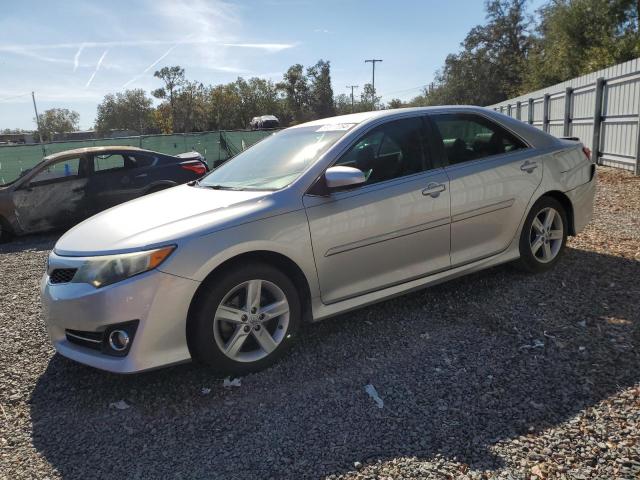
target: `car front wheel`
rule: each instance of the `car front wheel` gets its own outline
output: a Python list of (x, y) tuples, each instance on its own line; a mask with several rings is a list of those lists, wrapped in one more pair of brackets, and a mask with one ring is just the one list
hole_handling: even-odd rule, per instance
[(534, 204), (528, 215), (522, 230), (520, 241), (520, 263), (525, 270), (536, 273), (549, 270), (557, 263), (563, 252), (566, 244), (568, 224), (566, 212), (562, 204), (552, 197), (543, 197)]
[(205, 285), (197, 298), (188, 323), (188, 342), (193, 358), (224, 374), (240, 375), (261, 370), (271, 365), (285, 353), (297, 333), (301, 315), (300, 299), (296, 287), (284, 273), (268, 264), (251, 264), (232, 269), (226, 269)]

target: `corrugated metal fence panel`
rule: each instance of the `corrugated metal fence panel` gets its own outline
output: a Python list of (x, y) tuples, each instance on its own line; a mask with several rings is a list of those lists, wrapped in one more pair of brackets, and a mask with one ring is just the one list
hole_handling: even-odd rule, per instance
[(529, 107), (528, 102), (525, 102), (521, 104), (521, 114), (520, 119), (525, 122), (528, 122), (528, 117)]
[(550, 121), (558, 121), (562, 122), (564, 118), (565, 98), (565, 94), (556, 96), (552, 96), (549, 101), (549, 117)]
[[(629, 61), (518, 97), (487, 107), (499, 111), (507, 112), (510, 105), (513, 111), (517, 102), (521, 103), (521, 121), (528, 121), (528, 101), (533, 99), (533, 125), (544, 130), (544, 97), (549, 94), (548, 115), (548, 133), (557, 136), (563, 136), (565, 132), (564, 126), (566, 120), (570, 136), (578, 137), (585, 145), (591, 147), (594, 136), (594, 117), (597, 97), (596, 84), (598, 78), (603, 78), (605, 82), (602, 94), (602, 110), (598, 151), (600, 163), (640, 172), (639, 156), (640, 132), (640, 58)], [(570, 86), (572, 90), (570, 108), (566, 110), (570, 118), (565, 119), (566, 90)]]
[(573, 98), (573, 110), (572, 119), (591, 119), (592, 121), (595, 101), (595, 87), (589, 87), (591, 88), (574, 91)]
[(539, 97), (538, 99), (534, 99), (533, 106), (532, 105), (533, 111), (533, 125), (538, 128), (543, 129), (544, 99)]

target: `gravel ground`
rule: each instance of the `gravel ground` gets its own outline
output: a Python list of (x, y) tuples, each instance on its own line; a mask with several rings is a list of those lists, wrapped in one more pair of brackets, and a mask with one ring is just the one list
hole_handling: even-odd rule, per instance
[[(45, 336), (38, 299), (38, 285), (46, 255), (56, 236), (28, 237), (0, 248), (0, 478), (364, 478), (640, 478), (640, 180), (627, 173), (601, 168), (596, 218), (584, 233), (572, 240), (565, 257), (554, 271), (538, 276), (525, 275), (506, 265), (307, 327), (290, 355), (270, 370), (242, 378), (240, 387), (228, 387), (202, 367), (187, 365), (131, 376), (117, 376), (82, 366), (55, 355)], [(372, 384), (385, 404), (380, 409), (364, 388)]]

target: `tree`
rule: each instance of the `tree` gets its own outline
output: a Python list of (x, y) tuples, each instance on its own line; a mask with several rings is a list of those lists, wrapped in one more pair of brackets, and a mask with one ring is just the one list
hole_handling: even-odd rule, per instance
[(42, 141), (52, 140), (54, 134), (61, 134), (79, 130), (79, 113), (73, 110), (58, 108), (54, 108), (45, 111), (38, 116), (38, 134)]
[(336, 96), (334, 100), (334, 110), (337, 115), (342, 115), (352, 113), (352, 107), (351, 96), (343, 93)]
[(186, 81), (184, 68), (178, 66), (174, 66), (172, 67), (163, 67), (161, 70), (154, 72), (154, 77), (158, 78), (164, 82), (164, 86), (153, 91), (152, 94), (156, 98), (169, 100), (170, 110), (172, 116), (171, 121), (172, 127), (175, 132), (176, 126), (175, 120), (176, 118), (176, 99)]
[(333, 92), (331, 84), (330, 67), (330, 62), (321, 59), (314, 66), (307, 68), (307, 75), (309, 82), (309, 96), (310, 106), (315, 118), (324, 118), (335, 115), (335, 110), (333, 100)]
[(284, 93), (286, 108), (285, 113), (287, 117), (292, 119), (294, 122), (299, 123), (306, 121), (310, 116), (308, 107), (309, 103), (309, 86), (301, 64), (295, 64), (289, 68), (283, 76), (283, 81), (278, 84), (277, 88)]
[(137, 132), (142, 135), (154, 126), (154, 122), (152, 100), (143, 89), (136, 89), (112, 94), (107, 94), (97, 108), (97, 112), (95, 128), (99, 135), (105, 135), (111, 130), (117, 129), (126, 130), (132, 130)]
[(391, 100), (388, 103), (387, 108), (391, 109), (400, 108), (404, 107), (406, 105), (399, 99), (396, 98)]
[(376, 105), (378, 104), (381, 98), (380, 96), (374, 96), (374, 91), (373, 87), (371, 83), (366, 83), (363, 87), (361, 94), (361, 98), (359, 106), (358, 111), (365, 111), (374, 110)]
[(530, 21), (525, 14), (526, 0), (487, 0), (486, 5), (486, 24), (476, 26), (470, 31), (461, 45), (462, 49), (459, 53), (447, 55), (443, 68), (436, 75), (434, 87), (425, 92), (424, 98), (415, 98), (427, 105), (442, 104), (469, 104), (486, 105), (503, 100), (517, 93), (522, 85), (528, 53), (531, 47), (531, 40), (528, 31)]
[(179, 90), (174, 93), (174, 103), (169, 105), (171, 106), (174, 131), (184, 132), (201, 131), (205, 129), (206, 115), (206, 109), (204, 105), (205, 95), (205, 90), (202, 83), (189, 81), (185, 80)]
[(640, 32), (639, 19), (640, 2), (636, 0), (555, 0), (538, 10), (541, 17), (526, 77), (522, 90), (537, 89), (638, 57), (640, 53)]

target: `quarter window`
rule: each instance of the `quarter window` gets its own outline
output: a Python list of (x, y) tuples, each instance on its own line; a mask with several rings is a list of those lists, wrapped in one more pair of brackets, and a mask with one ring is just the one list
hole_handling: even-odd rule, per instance
[(424, 151), (422, 141), (422, 132), (423, 126), (420, 118), (410, 118), (389, 122), (374, 129), (368, 133), (351, 148), (335, 165), (356, 167), (363, 171), (367, 180), (367, 184), (375, 183), (421, 172), (424, 168)]
[(431, 119), (442, 141), (444, 151), (450, 164), (456, 164), (490, 156), (506, 153), (526, 148), (525, 144), (505, 129), (484, 118), (466, 114), (445, 114), (441, 115), (433, 115)]

